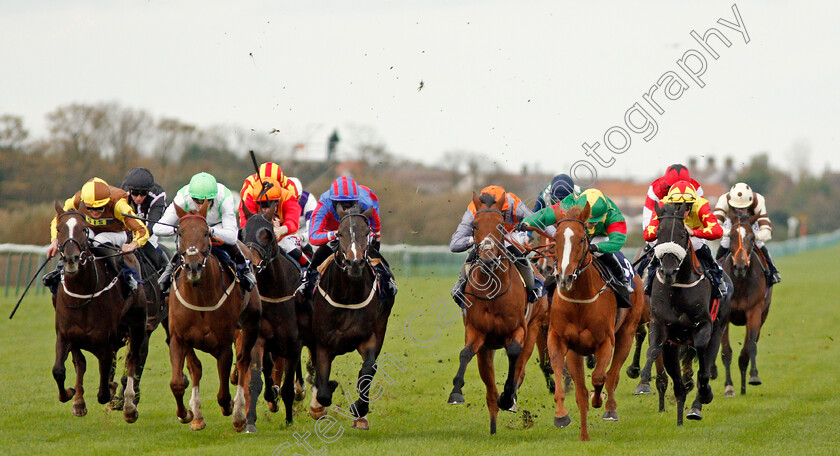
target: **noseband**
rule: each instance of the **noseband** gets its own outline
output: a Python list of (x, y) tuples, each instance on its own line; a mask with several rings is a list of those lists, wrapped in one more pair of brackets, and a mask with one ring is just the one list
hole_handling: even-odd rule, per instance
[[(92, 254), (89, 248), (91, 243), (86, 227), (81, 230), (85, 237), (84, 242), (80, 242), (73, 237), (68, 237), (59, 247), (59, 254), (62, 260), (65, 260), (65, 256), (64, 251), (67, 244), (72, 242), (74, 244), (80, 249), (80, 265), (84, 265), (90, 260), (94, 259)], [(63, 213), (58, 216), (57, 221), (60, 221), (63, 217), (76, 214), (81, 216), (81, 213), (69, 211)]]
[[(581, 257), (572, 274), (571, 275), (572, 281), (576, 280), (583, 272), (591, 266), (594, 259), (591, 259), (584, 267), (583, 263), (589, 255), (587, 255), (591, 241), (587, 232), (585, 222), (575, 218), (565, 218), (567, 219), (562, 219), (556, 222), (556, 226), (558, 226), (564, 222), (576, 222), (582, 225), (584, 231), (584, 235), (578, 243), (586, 243), (584, 253)], [(561, 281), (559, 268), (557, 266), (557, 261), (556, 258), (554, 260), (550, 260), (554, 263), (554, 273), (555, 279), (558, 283)]]
[[(201, 252), (196, 246), (192, 245), (182, 251), (178, 251), (177, 253), (180, 265), (186, 265), (186, 256), (192, 256), (200, 254), (203, 256), (203, 260), (201, 264), (201, 268), (205, 268), (207, 260), (211, 253), (211, 246), (209, 228), (208, 224), (208, 229), (205, 235), (208, 241), (208, 248)], [(180, 221), (187, 218), (199, 218), (207, 224), (205, 217), (197, 214), (189, 214), (181, 217)], [(176, 232), (176, 245), (180, 246), (181, 234), (179, 228)]]
[[(340, 242), (335, 255), (335, 264), (345, 273), (349, 267), (346, 260), (346, 253), (341, 249)], [(348, 213), (341, 217), (339, 221), (339, 226), (338, 231), (342, 230), (342, 225), (346, 219), (347, 221), (351, 217), (361, 217), (365, 220), (365, 224), (369, 224), (369, 220), (367, 216), (361, 213)], [(366, 248), (363, 253), (363, 259), (366, 264), (370, 264), (368, 253), (368, 249)], [(351, 231), (351, 244), (355, 242), (352, 226), (348, 229)]]
[[(489, 274), (497, 269), (508, 255), (507, 249), (502, 248), (502, 254), (497, 256), (489, 265), (480, 260), (480, 268), (486, 273)], [(478, 253), (491, 250), (495, 244), (494, 240), (490, 239), (489, 235), (480, 242), (475, 243), (473, 247)], [(489, 208), (475, 211), (475, 215), (482, 213), (496, 213), (501, 215), (504, 223), (504, 213), (501, 211), (496, 209)], [(474, 236), (476, 228), (474, 223), (472, 230)], [(504, 232), (500, 229), (502, 236), (504, 236)]]

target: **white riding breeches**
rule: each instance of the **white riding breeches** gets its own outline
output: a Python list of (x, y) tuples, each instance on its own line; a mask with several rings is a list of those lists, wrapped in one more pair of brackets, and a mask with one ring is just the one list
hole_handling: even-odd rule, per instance
[(94, 242), (94, 246), (98, 246), (102, 244), (108, 243), (113, 245), (117, 247), (121, 247), (128, 242), (128, 237), (127, 232), (123, 231), (121, 232), (104, 232), (97, 234), (93, 237)]

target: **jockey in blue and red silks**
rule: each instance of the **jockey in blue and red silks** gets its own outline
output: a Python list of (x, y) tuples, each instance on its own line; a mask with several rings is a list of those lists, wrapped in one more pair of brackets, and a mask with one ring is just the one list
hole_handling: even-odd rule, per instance
[[(318, 276), (317, 267), (338, 249), (337, 232), (340, 221), (337, 210), (340, 206), (345, 210), (357, 205), (362, 212), (373, 209), (370, 221), (373, 238), (369, 245), (369, 254), (374, 258), (382, 258), (379, 251), (380, 247), (381, 227), (379, 207), (379, 200), (371, 189), (359, 184), (352, 177), (339, 177), (331, 184), (330, 189), (322, 194), (311, 217), (309, 228), (309, 241), (316, 249), (304, 278), (303, 293), (305, 299), (311, 299)], [(384, 260), (373, 267), (386, 293), (392, 296), (396, 295), (397, 289), (392, 274)]]

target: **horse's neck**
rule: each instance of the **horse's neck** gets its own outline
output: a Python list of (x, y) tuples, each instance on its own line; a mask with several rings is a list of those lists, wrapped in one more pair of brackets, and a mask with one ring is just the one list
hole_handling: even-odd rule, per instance
[[(363, 269), (361, 277), (354, 279), (348, 275), (333, 261), (328, 267), (322, 279), (325, 287), (329, 287), (331, 296), (335, 299), (353, 299), (361, 297), (366, 297), (374, 283), (374, 278), (373, 273), (370, 267), (366, 265)], [(340, 284), (340, 287), (335, 286), (334, 284)]]
[[(500, 263), (500, 267), (496, 268), (493, 272), (487, 273), (484, 268), (480, 266), (480, 262), (474, 263), (476, 265), (472, 267), (473, 272), (471, 273), (472, 279), (477, 281), (475, 283), (480, 285), (487, 284), (491, 284), (495, 282), (499, 284), (499, 289), (505, 289), (508, 285), (510, 283), (512, 274), (518, 274), (515, 264), (512, 260), (504, 260)], [(502, 269), (503, 264), (507, 269)]]
[(63, 279), (66, 285), (71, 291), (78, 292), (96, 292), (95, 288), (104, 286), (107, 278), (108, 283), (113, 276), (106, 273), (106, 269), (104, 264), (96, 264), (102, 262), (90, 259), (84, 264), (80, 265), (77, 273), (72, 275), (65, 274)]
[[(676, 279), (679, 282), (691, 282), (701, 277), (695, 271), (694, 261), (698, 261), (696, 255), (690, 242), (686, 250), (686, 255), (681, 264), (677, 274)], [(696, 270), (701, 271), (699, 264)]]
[(287, 295), (295, 291), (297, 280), (292, 280), (298, 273), (296, 266), (292, 264), (290, 259), (283, 254), (278, 248), (270, 265), (262, 274), (268, 278), (271, 288), (260, 288), (261, 292), (272, 294), (280, 294)]
[(584, 259), (584, 265), (590, 262), (592, 263), (575, 279), (569, 292), (570, 296), (574, 297), (586, 295), (591, 297), (591, 293), (601, 288), (605, 283), (595, 263), (595, 258), (588, 254), (589, 259)]

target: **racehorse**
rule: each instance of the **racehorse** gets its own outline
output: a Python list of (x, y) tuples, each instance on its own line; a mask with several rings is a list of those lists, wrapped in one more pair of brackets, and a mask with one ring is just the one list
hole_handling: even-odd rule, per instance
[[(621, 328), (615, 328), (618, 307), (615, 295), (609, 288), (607, 276), (599, 270), (594, 256), (590, 252), (590, 241), (586, 228), (586, 221), (590, 218), (591, 209), (588, 203), (582, 208), (576, 206), (571, 208), (564, 214), (556, 209), (555, 257), (559, 262), (556, 269), (557, 289), (551, 302), (548, 347), (552, 366), (556, 378), (562, 375), (565, 363), (574, 382), (576, 400), (581, 416), (580, 441), (589, 441), (587, 421), (589, 400), (584, 373), (584, 355), (595, 354), (596, 364), (591, 377), (594, 391), (591, 397), (593, 408), (601, 408), (603, 399), (601, 390), (606, 387), (607, 402), (603, 420), (618, 420), (615, 392), (619, 379), (621, 367), (629, 353), (644, 304), (642, 285), (634, 275), (635, 289), (631, 296), (631, 307)], [(572, 422), (564, 405), (565, 393), (563, 388), (557, 388), (554, 397), (556, 405), (554, 423), (556, 427), (566, 427)]]
[(653, 361), (662, 353), (666, 371), (674, 383), (674, 391), (677, 402), (677, 424), (682, 426), (686, 391), (680, 369), (679, 349), (681, 345), (689, 344), (697, 354), (699, 365), (697, 373), (697, 395), (686, 418), (696, 420), (702, 419), (702, 405), (712, 402), (713, 393), (709, 383), (711, 367), (716, 357), (729, 313), (729, 299), (726, 295), (716, 303), (711, 303), (711, 282), (705, 279), (705, 272), (701, 270), (684, 222), (691, 203), (669, 203), (662, 206), (655, 206), (656, 214), (660, 221), (657, 231), (657, 242), (654, 252), (660, 263), (656, 271), (652, 286), (650, 303), (652, 319), (650, 326), (650, 345), (644, 370), (649, 373)]
[(256, 404), (262, 384), (260, 379), (261, 369), (265, 375), (265, 399), (269, 404), (269, 409), (275, 413), (278, 409), (276, 401), (279, 395), (284, 404), (287, 424), (292, 424), (292, 408), (297, 385), (293, 385), (300, 357), (300, 345), (294, 299), (295, 291), (300, 284), (300, 271), (291, 259), (281, 252), (274, 234), (272, 222), (278, 207), (273, 203), (265, 212), (254, 215), (246, 214), (248, 220), (243, 231), (243, 240), (249, 249), (256, 272), (262, 306), (262, 316), (260, 326), (260, 336), (254, 346), (252, 357), (249, 412), (247, 418), (247, 429), (251, 432), (256, 431)]
[(338, 382), (330, 381), (331, 364), (335, 357), (357, 349), (363, 360), (356, 385), (360, 397), (349, 408), (354, 418), (353, 428), (368, 430), (370, 425), (366, 416), (369, 410), (369, 390), (377, 369), (376, 362), (383, 344), (388, 320), (394, 301), (393, 297), (383, 300), (377, 298), (380, 285), (371, 262), (384, 260), (369, 257), (370, 222), (373, 209), (362, 212), (357, 205), (348, 209), (338, 208), (339, 226), (337, 230), (338, 248), (333, 258), (321, 265), (322, 272), (312, 302), (312, 309), (308, 316), (310, 323), (309, 343), (314, 353), (316, 374), (309, 414), (316, 419), (321, 418), (332, 403), (332, 394)]
[[(202, 366), (195, 353), (195, 348), (204, 351), (216, 358), (220, 384), (217, 400), (225, 416), (233, 415), (233, 427), (238, 432), (244, 430), (246, 423), (246, 412), (251, 352), (259, 333), (261, 307), (257, 288), (244, 293), (233, 272), (226, 272), (222, 263), (211, 251), (211, 233), (205, 217), (209, 203), (205, 201), (197, 211), (193, 210), (188, 213), (176, 205), (176, 212), (179, 218), (177, 237), (179, 267), (173, 274), (172, 290), (169, 299), (170, 360), (172, 367), (170, 386), (177, 404), (177, 415), (182, 424), (189, 422), (192, 430), (200, 430), (207, 426), (200, 410), (201, 403), (199, 393)], [(238, 381), (236, 395), (232, 403), (227, 380), (230, 373), (233, 355), (232, 347), (238, 323), (241, 327), (243, 342), (236, 358)], [(189, 411), (184, 407), (183, 398), (187, 383), (183, 370), (185, 358), (193, 384)]]
[[(731, 253), (724, 259), (723, 268), (732, 278), (734, 289), (729, 320), (733, 325), (746, 326), (745, 341), (738, 360), (741, 374), (741, 394), (746, 394), (746, 374), (748, 365), (751, 365), (749, 385), (758, 385), (762, 384), (756, 365), (757, 344), (760, 334), (760, 330), (768, 315), (772, 296), (772, 287), (767, 288), (761, 254), (759, 249), (754, 248), (754, 234), (752, 226), (758, 216), (750, 217), (745, 211), (732, 209), (728, 216), (733, 221), (730, 236)], [(722, 358), (726, 371), (725, 391), (724, 397), (735, 397), (730, 370), (732, 351), (729, 340), (729, 325), (727, 325), (722, 338)]]
[[(550, 302), (555, 287), (554, 278), (554, 270), (555, 262), (553, 254), (553, 239), (544, 234), (537, 233), (538, 246), (546, 246), (537, 253), (536, 270), (545, 279), (547, 292), (545, 309), (541, 313), (542, 305), (535, 306), (532, 312), (533, 323), (529, 323), (528, 339), (535, 338), (538, 354), (538, 364), (546, 382), (547, 388), (552, 395), (555, 391), (555, 382), (548, 354), (547, 341)], [(567, 390), (572, 378), (564, 375), (564, 382)], [(537, 324), (536, 330), (530, 329)], [(531, 344), (527, 339), (526, 347)], [(522, 379), (518, 382), (521, 386)]]
[[(57, 201), (55, 207), (57, 214), (57, 237), (60, 256), (64, 263), (63, 275), (54, 300), (56, 336), (56, 358), (52, 373), (59, 390), (59, 400), (64, 403), (75, 396), (72, 411), (73, 415), (80, 417), (88, 414), (84, 398), (83, 378), (86, 368), (86, 360), (81, 350), (86, 350), (98, 357), (100, 382), (97, 398), (100, 404), (107, 404), (112, 398), (117, 386), (112, 381), (116, 353), (127, 335), (129, 342), (129, 349), (126, 359), (128, 378), (125, 390), (126, 405), (123, 410), (125, 422), (133, 423), (137, 420), (139, 413), (135, 404), (135, 384), (142, 346), (147, 343), (144, 327), (146, 320), (145, 296), (141, 287), (124, 299), (118, 272), (92, 253), (92, 241), (88, 234), (85, 216), (74, 210), (65, 212)], [(65, 388), (65, 363), (68, 352), (72, 352), (76, 375), (75, 388)]]
[[(453, 388), (448, 399), (448, 404), (462, 404), (465, 400), (462, 392), (465, 370), (472, 357), (478, 354), (478, 369), (486, 388), (486, 401), (490, 415), (490, 434), (496, 434), (498, 409), (509, 410), (515, 408), (517, 383), (516, 368), (527, 334), (526, 317), (527, 291), (523, 280), (503, 244), (504, 225), (505, 221), (502, 210), (507, 195), (502, 194), (497, 201), (491, 194), (473, 195), (473, 202), (476, 209), (474, 223), (474, 236), (478, 261), (469, 266), (465, 291), (465, 346), (459, 354), (459, 368), (453, 380)], [(503, 347), (508, 355), (509, 369), (503, 392), (499, 395), (496, 386), (493, 358), (495, 350)]]

